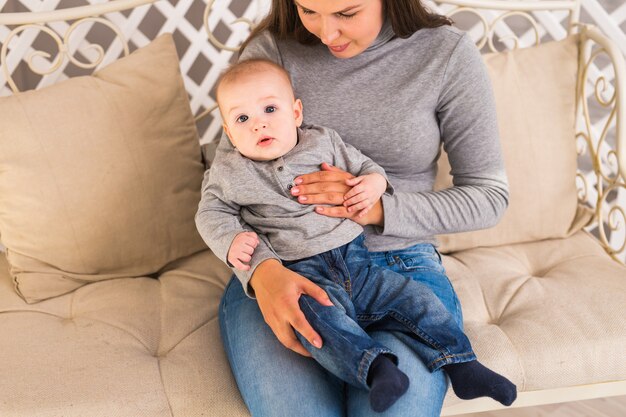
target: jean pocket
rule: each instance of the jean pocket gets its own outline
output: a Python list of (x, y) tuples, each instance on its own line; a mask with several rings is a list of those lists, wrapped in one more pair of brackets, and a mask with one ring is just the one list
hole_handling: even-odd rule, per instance
[(428, 252), (419, 252), (401, 253), (393, 256), (396, 263), (401, 270), (409, 272), (412, 271), (421, 271), (419, 270), (430, 271), (445, 274), (445, 269), (444, 269), (440, 258), (436, 252), (426, 251)]

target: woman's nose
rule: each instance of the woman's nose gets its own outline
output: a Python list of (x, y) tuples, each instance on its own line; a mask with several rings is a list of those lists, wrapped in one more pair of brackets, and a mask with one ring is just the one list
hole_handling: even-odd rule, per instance
[(322, 19), (320, 31), (320, 38), (322, 42), (327, 45), (331, 45), (333, 41), (339, 37), (340, 33), (338, 27), (331, 17), (326, 19)]

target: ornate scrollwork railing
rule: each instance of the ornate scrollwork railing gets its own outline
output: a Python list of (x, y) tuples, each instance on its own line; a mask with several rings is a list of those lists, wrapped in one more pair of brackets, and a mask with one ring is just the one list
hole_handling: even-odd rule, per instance
[[(239, 42), (237, 45), (231, 46), (224, 44), (218, 40), (210, 26), (209, 22), (209, 18), (216, 2), (215, 0), (208, 0), (204, 12), (203, 23), (204, 21), (204, 27), (208, 37), (208, 39), (217, 49), (234, 52), (238, 52), (243, 42)], [(246, 25), (251, 32), (256, 27), (257, 23), (252, 19), (245, 17), (239, 17), (227, 24), (230, 25), (242, 24)], [(197, 122), (217, 110), (217, 104), (214, 104), (195, 117)], [(252, 0), (259, 6), (261, 0)], [(262, 13), (257, 13), (255, 17), (258, 18)]]
[[(17, 25), (2, 41), (2, 47), (0, 51), (0, 59), (2, 74), (14, 94), (20, 91), (13, 78), (12, 69), (8, 61), (9, 45), (18, 40), (20, 34), (29, 29), (34, 29), (49, 36), (57, 47), (57, 54), (53, 57), (48, 52), (37, 50), (20, 59), (24, 59), (28, 65), (29, 70), (36, 74), (43, 76), (52, 74), (59, 70), (66, 59), (77, 67), (85, 69), (93, 69), (102, 63), (105, 57), (105, 52), (102, 46), (93, 43), (83, 47), (82, 52), (93, 51), (95, 58), (87, 62), (82, 61), (75, 57), (70, 45), (71, 38), (78, 28), (86, 24), (102, 24), (109, 28), (122, 43), (124, 55), (128, 55), (129, 51), (128, 43), (119, 27), (110, 21), (99, 16), (107, 13), (129, 9), (145, 4), (154, 2), (156, 0), (115, 0), (106, 3), (77, 7), (46, 12), (0, 13), (0, 25)], [(62, 35), (51, 29), (49, 22), (74, 21)], [(34, 62), (37, 57), (49, 62), (49, 67), (42, 69), (37, 67)]]
[[(574, 27), (573, 22), (577, 21), (580, 4), (580, 0), (545, 1), (535, 1), (469, 0), (433, 0), (433, 8), (442, 13), (454, 19), (464, 14), (477, 19), (482, 30), (482, 34), (478, 36), (473, 33), (477, 48), (482, 49), (486, 44), (490, 52), (499, 52), (497, 42), (504, 44), (507, 49), (514, 50), (522, 45), (526, 46), (539, 45), (541, 41), (543, 27), (535, 17), (534, 13), (545, 11), (565, 11), (569, 14), (568, 33), (573, 33)], [(523, 38), (532, 38), (533, 43), (523, 42), (519, 35), (512, 31), (506, 23), (507, 19), (514, 17), (526, 21), (530, 28), (524, 32)], [(477, 31), (475, 26), (471, 32)]]
[[(578, 171), (579, 198), (581, 202), (591, 206), (595, 211), (595, 222), (588, 228), (597, 236), (607, 252), (615, 259), (623, 262), (626, 249), (626, 93), (624, 89), (626, 81), (626, 66), (622, 53), (596, 28), (582, 25), (581, 34), (581, 48), (577, 97), (579, 128), (577, 135), (577, 148), (580, 156), (588, 155), (592, 166), (593, 171), (586, 173)], [(612, 67), (613, 79), (609, 79), (610, 70), (596, 71), (597, 63), (601, 58), (608, 59)], [(591, 108), (604, 115), (592, 117)], [(592, 123), (592, 118), (597, 119), (596, 124)]]
[[(36, 67), (33, 62), (36, 57), (41, 57), (45, 59), (50, 59), (52, 55), (43, 51), (35, 51), (25, 58), (31, 71), (39, 75), (48, 75), (57, 71), (61, 66), (65, 57), (72, 63), (77, 66), (84, 69), (93, 69), (102, 63), (105, 55), (104, 49), (99, 44), (90, 44), (84, 50), (94, 50), (96, 53), (96, 58), (90, 62), (83, 62), (76, 58), (70, 49), (70, 40), (73, 34), (79, 26), (90, 22), (103, 24), (111, 29), (122, 43), (123, 47), (124, 55), (129, 55), (129, 50), (128, 43), (118, 27), (106, 19), (95, 17), (88, 17), (76, 21), (70, 26), (62, 37), (51, 29), (43, 24), (25, 24), (13, 29), (4, 41), (0, 53), (0, 62), (7, 62), (8, 46), (14, 38), (18, 37), (20, 33), (28, 29), (35, 29), (50, 36), (55, 43), (58, 49), (57, 54), (49, 68), (41, 70)], [(2, 65), (3, 74), (13, 93), (20, 92), (13, 78), (8, 65)]]
[[(576, 143), (580, 164), (576, 179), (579, 201), (594, 211), (594, 219), (587, 229), (597, 237), (608, 254), (623, 264), (626, 260), (626, 73), (623, 54), (599, 30), (578, 23), (581, 0), (546, 1), (458, 0), (438, 0), (433, 4), (436, 10), (453, 18), (471, 18), (476, 22), (470, 32), (478, 47), (482, 49), (486, 45), (491, 52), (497, 52), (496, 46), (498, 42), (510, 49), (517, 49), (524, 38), (524, 46), (532, 46), (531, 39), (535, 45), (539, 44), (542, 34), (552, 31), (563, 34), (581, 33), (581, 48), (577, 94), (577, 128)], [(568, 12), (567, 30), (540, 25), (535, 17), (546, 11)], [(513, 16), (521, 17), (530, 24), (530, 29), (524, 29), (521, 36), (516, 35), (504, 21)], [(612, 65), (603, 68), (607, 59)]]

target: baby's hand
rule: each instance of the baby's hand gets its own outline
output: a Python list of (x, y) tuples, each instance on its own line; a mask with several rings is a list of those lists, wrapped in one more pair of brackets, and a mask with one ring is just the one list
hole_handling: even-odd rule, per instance
[(238, 234), (237, 234), (232, 243), (228, 252), (227, 259), (229, 263), (237, 269), (244, 271), (248, 271), (251, 267), (247, 264), (251, 259), (255, 249), (259, 243), (259, 239), (256, 233), (252, 232), (243, 232)]
[(346, 180), (346, 184), (352, 187), (344, 196), (344, 201), (343, 205), (347, 208), (348, 212), (354, 213), (359, 210), (358, 217), (363, 217), (369, 212), (371, 208), (379, 199), (385, 191), (387, 187), (387, 180), (381, 174), (373, 173)]

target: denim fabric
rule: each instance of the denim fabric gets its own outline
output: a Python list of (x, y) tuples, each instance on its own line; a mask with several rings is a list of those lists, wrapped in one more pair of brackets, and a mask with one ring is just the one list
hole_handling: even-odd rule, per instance
[[(299, 340), (322, 366), (344, 381), (364, 389), (369, 389), (366, 380), (371, 362), (380, 354), (392, 352), (369, 336), (365, 330), (381, 330), (397, 332), (407, 345), (411, 346), (432, 372), (447, 364), (463, 362), (476, 359), (468, 339), (458, 326), (454, 318), (430, 288), (392, 271), (370, 263), (370, 256), (364, 244), (364, 236), (360, 235), (351, 242), (338, 248), (310, 257), (293, 262), (283, 261), (284, 266), (306, 277), (324, 289), (333, 303), (332, 307), (323, 306), (307, 295), (300, 297), (300, 306), (308, 321), (321, 336), (324, 343), (320, 350), (314, 347), (298, 333)], [(418, 266), (416, 257), (402, 259), (397, 257), (396, 261), (403, 263), (405, 267), (426, 269), (441, 264), (427, 257), (420, 257)], [(388, 355), (397, 361), (396, 355)]]
[[(386, 346), (398, 356), (400, 369), (412, 379), (408, 392), (384, 413), (374, 413), (369, 404), (367, 391), (344, 383), (313, 360), (299, 355), (283, 347), (265, 323), (256, 301), (246, 296), (238, 279), (233, 276), (225, 291), (220, 308), (219, 315), (222, 340), (234, 376), (245, 403), (254, 417), (390, 417), (435, 417), (440, 415), (442, 403), (448, 387), (444, 372), (430, 372), (410, 346), (404, 343), (402, 333), (369, 329), (368, 334), (381, 345)], [(462, 321), (459, 302), (439, 262), (429, 262), (438, 259), (435, 248), (428, 244), (419, 244), (404, 250), (370, 253), (372, 262), (429, 286), (439, 297), (458, 323)], [(424, 261), (418, 259), (423, 256), (429, 258)], [(419, 264), (424, 268), (414, 268)], [(404, 261), (398, 262), (396, 257)]]
[(370, 252), (371, 263), (388, 269), (429, 287), (442, 302), (454, 317), (458, 326), (463, 330), (463, 320), (461, 306), (457, 296), (445, 272), (440, 254), (432, 244), (423, 243), (415, 245), (405, 249), (392, 251), (380, 252)]

